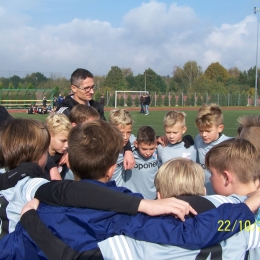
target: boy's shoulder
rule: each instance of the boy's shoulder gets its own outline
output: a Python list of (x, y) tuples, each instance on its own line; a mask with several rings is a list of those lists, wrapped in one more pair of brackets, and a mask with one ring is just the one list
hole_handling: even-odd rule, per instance
[(229, 196), (217, 195), (212, 195), (204, 196), (206, 199), (210, 201), (217, 207), (224, 203), (231, 203), (235, 204), (243, 202), (247, 199), (247, 196), (241, 196), (234, 194), (233, 194)]

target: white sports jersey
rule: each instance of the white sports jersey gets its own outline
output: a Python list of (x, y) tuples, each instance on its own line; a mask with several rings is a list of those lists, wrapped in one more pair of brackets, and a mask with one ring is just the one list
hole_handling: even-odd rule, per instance
[(180, 157), (185, 158), (191, 159), (191, 160), (196, 162), (197, 151), (193, 145), (188, 148), (185, 148), (183, 140), (182, 142), (175, 144), (170, 144), (170, 142), (167, 146), (163, 147), (160, 144), (158, 147), (158, 159), (160, 163), (161, 164), (162, 164), (171, 159)]
[(157, 151), (155, 150), (154, 154), (148, 159), (144, 159), (140, 154), (138, 150), (139, 149), (135, 149), (133, 153), (136, 163), (134, 168), (130, 170), (126, 170), (125, 173), (125, 186), (133, 192), (140, 193), (144, 196), (145, 199), (155, 199), (156, 197), (156, 190), (154, 184), (154, 179), (158, 169)]
[(117, 160), (117, 164), (115, 170), (111, 179), (115, 181), (117, 186), (122, 187), (120, 186), (125, 186), (124, 175), (125, 175), (125, 171), (123, 165), (124, 159), (124, 155), (122, 151), (120, 154), (119, 152), (119, 156)]
[[(25, 177), (17, 183), (14, 187), (4, 190), (0, 191), (0, 197), (4, 197), (8, 203), (6, 207), (6, 217), (8, 218), (9, 222), (9, 233), (13, 231), (14, 231), (15, 227), (17, 223), (20, 219), (20, 214), (22, 209), (25, 204), (34, 198), (35, 193), (40, 186), (50, 181), (41, 178), (37, 178)], [(2, 222), (0, 218), (1, 224)]]
[[(120, 187), (124, 187), (125, 185), (125, 171), (123, 163), (124, 163), (124, 155), (123, 150), (120, 154), (119, 152), (119, 156), (117, 160), (117, 165), (112, 177), (112, 178), (110, 179), (115, 181), (117, 186)], [(134, 142), (136, 139), (136, 137), (132, 134), (131, 133), (129, 140), (129, 141), (131, 145), (132, 151), (134, 148)]]
[(209, 171), (205, 168), (205, 158), (206, 154), (211, 148), (220, 143), (233, 137), (228, 137), (223, 134), (216, 140), (208, 144), (204, 143), (204, 142), (200, 135), (198, 134), (195, 139), (195, 144), (197, 151), (198, 155), (197, 158), (197, 162), (203, 167), (205, 175), (205, 186), (207, 191), (207, 195), (211, 195), (215, 194), (215, 193), (212, 187), (211, 183), (209, 179), (211, 175)]
[[(172, 259), (199, 260), (219, 259), (226, 260), (244, 260), (247, 249), (250, 249), (249, 254), (250, 259), (254, 259), (255, 260), (260, 259), (259, 249), (260, 245), (260, 228), (255, 224), (251, 225), (245, 221), (244, 223), (234, 223), (241, 226), (241, 231), (228, 239), (218, 244), (211, 247), (199, 250), (189, 250), (174, 246), (167, 245), (163, 245), (136, 240), (122, 235), (109, 238), (99, 243), (98, 244), (104, 258), (104, 260), (111, 260), (122, 259), (129, 260), (146, 259), (174, 260)], [(238, 203), (244, 200), (246, 198), (234, 195), (227, 197), (216, 195), (214, 196), (206, 197), (217, 206), (223, 203), (228, 202)], [(229, 225), (228, 220), (219, 220), (219, 232), (227, 232), (233, 228)]]

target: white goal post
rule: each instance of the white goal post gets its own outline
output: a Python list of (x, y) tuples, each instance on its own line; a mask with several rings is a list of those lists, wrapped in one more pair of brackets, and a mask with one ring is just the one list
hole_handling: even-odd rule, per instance
[(124, 91), (120, 90), (122, 91), (115, 91), (115, 109), (117, 106), (117, 99), (118, 93), (123, 93), (124, 95), (124, 101), (125, 99), (125, 93), (138, 93), (140, 97), (142, 94), (150, 93), (147, 91)]

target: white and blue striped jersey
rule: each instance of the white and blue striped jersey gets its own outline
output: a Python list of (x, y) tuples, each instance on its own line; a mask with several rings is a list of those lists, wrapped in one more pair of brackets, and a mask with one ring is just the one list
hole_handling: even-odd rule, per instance
[(123, 164), (124, 160), (124, 153), (122, 152), (120, 152), (118, 157), (115, 170), (112, 176), (111, 180), (113, 180), (117, 183), (115, 184), (120, 187), (125, 185), (125, 182), (124, 178), (125, 172)]
[(197, 152), (195, 146), (193, 146), (193, 145), (188, 148), (186, 148), (184, 143), (182, 140), (182, 142), (175, 144), (170, 144), (170, 143), (166, 146), (164, 147), (161, 145), (158, 146), (158, 158), (160, 165), (171, 159), (180, 157), (185, 158), (191, 159), (191, 160), (196, 162)]
[(136, 163), (134, 168), (130, 170), (126, 170), (125, 173), (125, 184), (124, 186), (132, 191), (132, 192), (137, 193), (141, 193), (144, 197), (146, 199), (155, 199), (156, 197), (156, 190), (154, 184), (154, 179), (158, 169), (157, 151), (156, 150), (150, 158), (146, 159), (141, 156), (138, 149), (134, 149), (133, 153)]
[(205, 143), (199, 134), (195, 137), (195, 140), (194, 140), (197, 151), (197, 162), (203, 167), (205, 175), (205, 186), (207, 191), (207, 195), (211, 195), (215, 194), (215, 193), (212, 187), (211, 183), (209, 179), (211, 175), (209, 171), (206, 169), (205, 164), (205, 157), (207, 153), (211, 148), (220, 143), (233, 137), (228, 137), (223, 134), (216, 140), (208, 144)]
[[(120, 152), (117, 161), (117, 165), (114, 172), (112, 178), (110, 179), (115, 181), (117, 186), (120, 187), (124, 187), (125, 185), (125, 177), (124, 160), (124, 154), (123, 149), (121, 153)], [(132, 151), (134, 148), (134, 142), (136, 139), (136, 137), (132, 134), (131, 133), (129, 140), (129, 141), (131, 145)]]
[[(20, 219), (20, 214), (23, 207), (26, 203), (33, 199), (38, 188), (49, 181), (45, 179), (41, 178), (37, 178), (25, 177), (18, 182), (14, 187), (4, 190), (0, 191), (0, 198), (1, 203), (6, 205), (4, 209), (2, 205), (0, 205), (3, 209), (1, 217), (8, 220), (8, 229), (9, 233), (14, 231), (15, 227), (17, 223)], [(0, 238), (2, 231), (2, 219), (0, 219)]]
[[(190, 250), (168, 245), (163, 245), (137, 240), (121, 235), (112, 237), (98, 243), (100, 249), (105, 260), (116, 260), (123, 259), (128, 260), (145, 259), (149, 259), (171, 260), (175, 259), (196, 260), (223, 259), (222, 260), (245, 260), (246, 251), (249, 250), (249, 259), (260, 259), (259, 249), (260, 245), (260, 228), (255, 224), (251, 225), (246, 221), (242, 223), (243, 222), (233, 223), (241, 226), (241, 231), (228, 239), (223, 241), (216, 245), (199, 250)], [(244, 200), (247, 197), (242, 197), (234, 195), (227, 197), (216, 195), (214, 196), (206, 196), (205, 198), (209, 199), (214, 205), (218, 206), (223, 203), (238, 203)], [(228, 220), (219, 220), (219, 224), (218, 228), (219, 232), (228, 232), (228, 229), (232, 229), (232, 227), (228, 225)]]

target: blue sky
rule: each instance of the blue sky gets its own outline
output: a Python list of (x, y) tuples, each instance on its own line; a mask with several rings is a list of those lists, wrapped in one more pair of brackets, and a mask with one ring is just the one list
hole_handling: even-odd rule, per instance
[(247, 69), (255, 65), (256, 51), (257, 15), (252, 14), (254, 6), (260, 7), (260, 0), (181, 0), (171, 1), (167, 0), (155, 1), (123, 0), (40, 0), (11, 0), (0, 2), (0, 56), (2, 61), (0, 67), (0, 76), (6, 76), (7, 71), (18, 74), (24, 71), (28, 73), (37, 71), (51, 73), (70, 74), (75, 68), (82, 67), (88, 69), (96, 75), (106, 75), (111, 66), (131, 67), (135, 75), (150, 67), (161, 75), (171, 75), (174, 66), (183, 66), (188, 60), (195, 60), (205, 70), (210, 63), (219, 61), (227, 69), (236, 66), (240, 69)]

